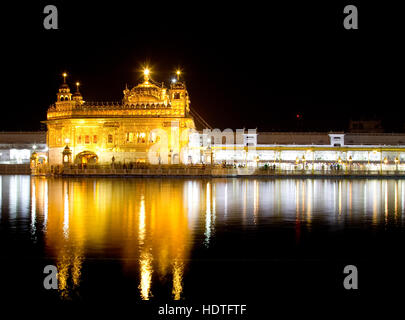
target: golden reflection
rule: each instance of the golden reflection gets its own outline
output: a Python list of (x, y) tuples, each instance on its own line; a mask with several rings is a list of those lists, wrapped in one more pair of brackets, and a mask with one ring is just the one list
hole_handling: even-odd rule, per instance
[(64, 236), (67, 238), (69, 234), (69, 199), (67, 183), (66, 181), (64, 184), (64, 213), (63, 230)]
[[(36, 224), (42, 223), (45, 236), (47, 258), (54, 260), (58, 270), (58, 281), (60, 296), (64, 299), (71, 299), (76, 294), (81, 282), (81, 276), (85, 257), (118, 261), (122, 261), (124, 272), (137, 278), (139, 297), (146, 300), (152, 297), (152, 280), (156, 274), (164, 285), (169, 279), (172, 289), (173, 299), (181, 299), (183, 292), (183, 275), (186, 262), (190, 252), (191, 232), (204, 204), (199, 203), (201, 182), (192, 182), (189, 188), (183, 189), (183, 181), (163, 180), (148, 181), (139, 179), (128, 180), (102, 179), (52, 179), (32, 178), (31, 189), (32, 220)], [(216, 204), (214, 198), (215, 186), (208, 182), (206, 192), (207, 230), (210, 236)]]
[(206, 188), (206, 203), (205, 222), (205, 244), (208, 248), (209, 244), (211, 235), (211, 184), (208, 182), (207, 181)]
[(245, 179), (242, 183), (243, 193), (243, 222), (246, 223), (247, 209), (247, 182)]
[[(353, 221), (359, 218), (358, 212), (362, 212), (376, 224), (392, 217), (404, 212), (405, 183), (396, 181), (353, 181), (346, 183), (339, 181), (329, 181), (325, 182), (302, 180), (291, 181), (287, 180), (255, 181), (251, 183), (244, 180), (232, 180), (232, 187), (228, 188), (229, 181), (219, 179), (186, 181), (177, 179), (55, 179), (31, 178), (31, 199), (26, 200), (31, 206), (31, 220), (27, 210), (28, 228), (36, 235), (40, 232), (44, 232), (46, 256), (58, 267), (59, 291), (62, 298), (69, 299), (76, 295), (82, 282), (82, 274), (87, 267), (86, 260), (94, 258), (120, 264), (126, 277), (133, 282), (133, 294), (141, 299), (151, 299), (159, 290), (158, 286), (170, 286), (166, 292), (171, 292), (173, 300), (181, 300), (184, 294), (184, 278), (194, 238), (193, 229), (197, 232), (198, 246), (211, 244), (216, 226), (228, 222), (244, 226), (260, 222), (263, 217), (277, 216), (277, 221), (295, 221), (295, 241), (300, 242), (303, 222), (309, 227), (317, 225), (320, 219), (326, 219), (334, 224), (335, 212), (353, 212), (347, 218)], [(10, 195), (14, 190), (14, 182), (10, 179)], [(11, 197), (14, 202), (9, 207), (18, 206), (18, 201)], [(256, 220), (245, 219), (250, 213)], [(226, 217), (228, 209), (231, 217)], [(342, 199), (342, 194), (349, 199)]]
[(376, 225), (378, 221), (377, 222), (378, 214), (378, 208), (377, 203), (378, 199), (377, 186), (377, 181), (374, 181), (373, 186), (373, 223)]
[(184, 267), (184, 262), (180, 261), (181, 260), (176, 259), (173, 264), (173, 285), (172, 292), (174, 300), (180, 300), (183, 289), (183, 284), (182, 286)]
[(216, 185), (217, 184), (213, 183), (213, 191), (211, 196), (212, 198), (212, 224), (211, 228), (214, 229), (215, 222), (216, 218)]
[(80, 283), (81, 271), (83, 259), (83, 254), (82, 249), (79, 245), (78, 247), (69, 247), (64, 250), (61, 250), (57, 258), (58, 280), (58, 289), (62, 298), (65, 299), (70, 299), (75, 291), (79, 286)]
[(140, 282), (139, 287), (142, 300), (149, 300), (151, 294), (150, 290), (153, 270), (152, 263), (152, 259), (153, 259), (148, 246), (144, 246), (145, 242), (146, 230), (146, 221), (145, 204), (144, 197), (145, 196), (141, 195), (139, 215), (139, 237), (140, 257)]
[[(0, 203), (2, 204), (3, 202), (3, 178), (4, 177), (0, 176)], [(0, 219), (2, 216), (2, 206), (1, 204), (0, 207)]]
[(145, 234), (145, 204), (144, 197), (142, 194), (140, 204), (139, 223), (139, 241), (140, 245), (142, 245), (144, 244)]
[(150, 253), (146, 251), (142, 251), (140, 255), (140, 272), (141, 274), (140, 279), (140, 283), (139, 287), (142, 300), (149, 300), (151, 294), (150, 290), (152, 277), (153, 268), (152, 270), (152, 258)]
[(342, 212), (342, 182), (343, 181), (339, 180), (338, 185), (338, 211), (340, 216)]
[(395, 181), (395, 185), (394, 192), (395, 192), (394, 199), (394, 211), (395, 219), (397, 219), (398, 211), (398, 181)]
[(302, 209), (302, 216), (304, 217), (306, 205), (306, 188), (305, 181), (302, 181)]
[(75, 293), (80, 284), (81, 272), (83, 260), (83, 231), (81, 228), (83, 216), (75, 209), (75, 202), (72, 196), (73, 190), (72, 185), (66, 181), (56, 180), (49, 180), (49, 187), (46, 181), (44, 190), (48, 191), (48, 196), (44, 198), (44, 221), (46, 229), (45, 237), (48, 251), (48, 256), (54, 258), (58, 271), (58, 287), (61, 297), (65, 299), (70, 299)]
[(353, 203), (352, 194), (352, 183), (353, 182), (349, 181), (349, 214), (350, 218), (352, 215), (352, 201)]
[(401, 191), (402, 189), (401, 196), (402, 201), (401, 199), (402, 216), (403, 215), (405, 215), (405, 182), (403, 181), (402, 180), (401, 187)]
[(224, 196), (224, 216), (226, 217), (228, 213), (228, 183), (225, 183)]
[(384, 200), (384, 209), (385, 223), (389, 222), (388, 221), (388, 183), (389, 182), (385, 181), (385, 185)]
[(295, 194), (296, 200), (295, 198), (296, 206), (296, 219), (299, 219), (299, 183), (297, 179), (295, 189)]
[(259, 206), (259, 184), (257, 180), (254, 180), (253, 185), (254, 183), (254, 204), (253, 211), (254, 221), (255, 225), (257, 223), (257, 219)]
[(41, 197), (40, 198), (40, 199), (44, 199), (43, 208), (43, 231), (46, 232), (48, 215), (48, 181), (49, 180), (45, 179), (43, 184), (44, 186), (43, 196)]
[(34, 235), (36, 231), (36, 187), (34, 183), (31, 183), (31, 234)]

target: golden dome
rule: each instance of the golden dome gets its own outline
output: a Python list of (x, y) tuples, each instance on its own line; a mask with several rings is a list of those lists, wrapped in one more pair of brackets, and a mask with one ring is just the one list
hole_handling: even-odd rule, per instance
[(149, 79), (134, 87), (130, 90), (124, 90), (124, 102), (127, 103), (142, 104), (163, 103), (168, 100), (166, 95), (167, 89), (162, 85), (158, 85), (154, 83)]

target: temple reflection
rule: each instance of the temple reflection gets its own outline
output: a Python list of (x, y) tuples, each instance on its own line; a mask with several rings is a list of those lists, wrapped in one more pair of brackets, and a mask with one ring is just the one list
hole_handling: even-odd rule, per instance
[[(1, 180), (1, 188), (5, 179), (10, 180), (8, 194), (1, 189), (0, 197), (9, 197), (9, 215), (26, 215), (30, 222), (28, 227), (35, 240), (43, 232), (46, 257), (53, 260), (58, 269), (59, 291), (62, 298), (69, 299), (77, 295), (83, 282), (82, 275), (87, 260), (96, 259), (115, 261), (120, 264), (125, 275), (134, 281), (133, 294), (144, 300), (154, 298), (157, 284), (168, 285), (173, 299), (178, 300), (184, 297), (184, 278), (193, 248), (197, 245), (209, 250), (215, 243), (213, 239), (222, 225), (256, 228), (259, 224), (275, 224), (286, 221), (295, 228), (295, 243), (300, 242), (304, 232), (310, 232), (317, 223), (337, 225), (347, 222), (361, 223), (369, 221), (371, 225), (401, 223), (405, 215), (405, 180), (342, 180), (292, 179), (278, 180), (244, 179), (197, 179), (193, 180), (171, 179), (54, 179), (37, 178), (25, 179), (6, 177)], [(29, 207), (16, 196), (23, 191)]]
[[(198, 200), (202, 197), (212, 203), (212, 193), (202, 194), (200, 183), (190, 182), (189, 188), (182, 188), (181, 183), (173, 184), (169, 182), (136, 180), (130, 182), (121, 180), (70, 180), (33, 178), (31, 184), (31, 198), (39, 200), (31, 200), (33, 229), (38, 222), (44, 224), (47, 255), (55, 260), (58, 270), (59, 289), (62, 297), (69, 298), (79, 285), (82, 265), (84, 258), (121, 259), (125, 273), (139, 277), (138, 291), (141, 299), (148, 300), (153, 296), (152, 287), (152, 278), (155, 273), (159, 279), (171, 279), (173, 299), (181, 299), (183, 290), (183, 273), (187, 259), (189, 259), (192, 231), (201, 207)], [(41, 214), (40, 220), (35, 220), (35, 213)], [(108, 243), (108, 248), (98, 252), (97, 248), (104, 248)]]

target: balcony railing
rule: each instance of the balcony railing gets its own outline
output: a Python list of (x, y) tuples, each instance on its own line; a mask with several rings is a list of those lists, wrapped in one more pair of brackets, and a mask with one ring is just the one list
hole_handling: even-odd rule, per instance
[(37, 168), (32, 171), (32, 175), (51, 175), (74, 176), (206, 176), (214, 177), (265, 176), (269, 177), (276, 176), (286, 176), (297, 177), (302, 176), (325, 177), (405, 177), (405, 171), (399, 170), (332, 170), (328, 169), (322, 170), (300, 169), (291, 170), (271, 169), (267, 169), (251, 167), (233, 168), (224, 168), (220, 166), (188, 165), (127, 165), (117, 164), (115, 165), (84, 165), (54, 166), (50, 167), (44, 166)]

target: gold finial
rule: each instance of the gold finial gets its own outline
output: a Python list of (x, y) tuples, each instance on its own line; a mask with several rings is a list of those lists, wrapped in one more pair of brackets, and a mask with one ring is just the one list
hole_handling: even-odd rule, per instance
[(180, 73), (181, 75), (181, 70), (177, 70), (176, 72), (178, 82), (179, 81)]
[(64, 79), (64, 83), (66, 83), (66, 80), (67, 74), (65, 71), (62, 75)]
[(76, 82), (77, 92), (79, 92), (79, 88), (80, 84), (79, 82)]
[(146, 67), (143, 71), (144, 75), (144, 78), (147, 83), (149, 80), (150, 71), (149, 68)]

